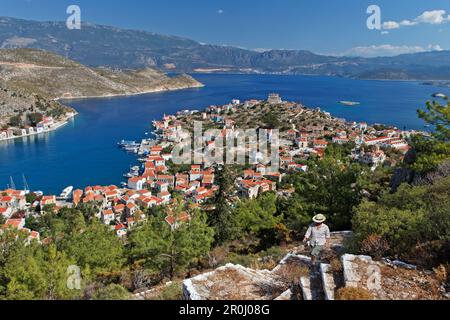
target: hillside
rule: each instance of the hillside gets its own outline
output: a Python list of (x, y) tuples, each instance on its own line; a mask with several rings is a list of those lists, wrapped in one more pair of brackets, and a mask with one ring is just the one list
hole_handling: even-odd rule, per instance
[(25, 47), (46, 50), (77, 61), (85, 65), (93, 67), (130, 68), (134, 69), (152, 67), (175, 72), (227, 72), (326, 75), (352, 77), (366, 79), (396, 79), (445, 80), (450, 79), (450, 52), (448, 51), (400, 55), (396, 57), (369, 58), (325, 56), (302, 50), (272, 50), (261, 52), (228, 46), (211, 45), (180, 37), (162, 35), (151, 32), (128, 30), (88, 23), (83, 24), (81, 30), (68, 30), (63, 22), (44, 22), (30, 21), (11, 18), (0, 18), (0, 48), (20, 48)]
[(25, 90), (12, 89), (0, 82), (0, 130), (8, 127), (8, 124), (14, 126), (21, 127), (25, 124), (30, 122), (28, 115), (37, 114), (51, 116), (57, 119), (58, 118), (68, 112), (73, 112), (73, 109), (63, 105), (56, 101), (49, 100), (34, 94), (29, 93)]
[(48, 98), (75, 97), (107, 96), (135, 94), (149, 92), (180, 89), (202, 85), (187, 75), (182, 75), (172, 78), (157, 70), (149, 68), (138, 71), (125, 71), (106, 69), (93, 69), (73, 61), (48, 52), (32, 49), (2, 49), (0, 53), (0, 74), (3, 81), (13, 88), (19, 88)]

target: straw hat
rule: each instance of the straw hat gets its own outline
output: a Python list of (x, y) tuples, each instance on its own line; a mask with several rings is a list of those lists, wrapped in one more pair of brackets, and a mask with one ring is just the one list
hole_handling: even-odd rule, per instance
[(316, 223), (322, 223), (326, 221), (326, 217), (322, 214), (319, 214), (313, 217), (313, 221)]

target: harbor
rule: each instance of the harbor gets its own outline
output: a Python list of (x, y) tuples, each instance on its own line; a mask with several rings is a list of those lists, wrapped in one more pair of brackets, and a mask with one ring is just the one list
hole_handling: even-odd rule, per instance
[[(433, 93), (441, 91), (440, 87), (426, 86), (413, 82), (376, 82), (327, 77), (260, 75), (236, 75), (198, 74), (197, 78), (207, 85), (201, 89), (126, 97), (103, 99), (74, 100), (66, 103), (77, 111), (78, 115), (66, 125), (51, 133), (37, 135), (23, 139), (14, 139), (0, 143), (0, 187), (6, 187), (11, 175), (19, 181), (23, 172), (32, 185), (47, 193), (58, 194), (67, 186), (72, 185), (77, 188), (98, 183), (104, 185), (119, 183), (124, 180), (123, 174), (130, 170), (130, 164), (139, 164), (144, 155), (139, 155), (139, 149), (134, 149), (137, 153), (124, 151), (116, 144), (123, 139), (141, 144), (143, 138), (151, 140), (159, 138), (152, 135), (152, 121), (161, 119), (166, 114), (174, 114), (181, 110), (190, 109), (201, 109), (213, 104), (227, 103), (233, 98), (238, 97), (242, 100), (255, 98), (264, 100), (269, 92), (275, 90), (285, 99), (292, 101), (300, 101), (306, 105), (317, 106), (338, 117), (354, 121), (366, 121), (370, 123), (387, 123), (402, 128), (422, 130), (425, 123), (417, 117), (416, 109), (429, 99)], [(336, 103), (342, 99), (362, 102), (362, 107), (344, 107)], [(275, 89), (273, 81), (279, 83)]]

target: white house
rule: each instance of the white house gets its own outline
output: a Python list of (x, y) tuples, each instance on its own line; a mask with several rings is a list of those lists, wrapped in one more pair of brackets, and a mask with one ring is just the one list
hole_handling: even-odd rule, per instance
[(115, 220), (115, 216), (114, 212), (110, 209), (109, 209), (102, 211), (102, 220), (104, 224), (109, 225)]
[(146, 178), (142, 177), (133, 177), (128, 180), (128, 188), (133, 190), (137, 190), (138, 191), (143, 189), (146, 181)]
[(7, 219), (9, 219), (11, 217), (12, 213), (12, 209), (10, 207), (6, 208), (0, 207), (0, 216), (2, 216)]
[(363, 153), (360, 157), (360, 162), (370, 165), (375, 166), (375, 167), (381, 164), (383, 164), (386, 159), (386, 156), (384, 152), (380, 150), (379, 151)]

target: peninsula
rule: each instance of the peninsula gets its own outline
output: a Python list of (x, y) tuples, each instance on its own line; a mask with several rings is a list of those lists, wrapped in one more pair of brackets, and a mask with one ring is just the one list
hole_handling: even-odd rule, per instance
[[(64, 99), (69, 99), (131, 95), (202, 87), (203, 85), (188, 75), (184, 74), (171, 77), (156, 69), (150, 68), (139, 70), (124, 70), (105, 68), (89, 68), (79, 63), (45, 51), (30, 49), (5, 49), (0, 51), (0, 115), (0, 128), (3, 132), (1, 138), (9, 138), (17, 136), (22, 136), (21, 131), (30, 127), (34, 127), (45, 117), (53, 117), (55, 121), (64, 121), (77, 113), (73, 109), (63, 105), (57, 100)], [(38, 118), (33, 120), (29, 117)]]

